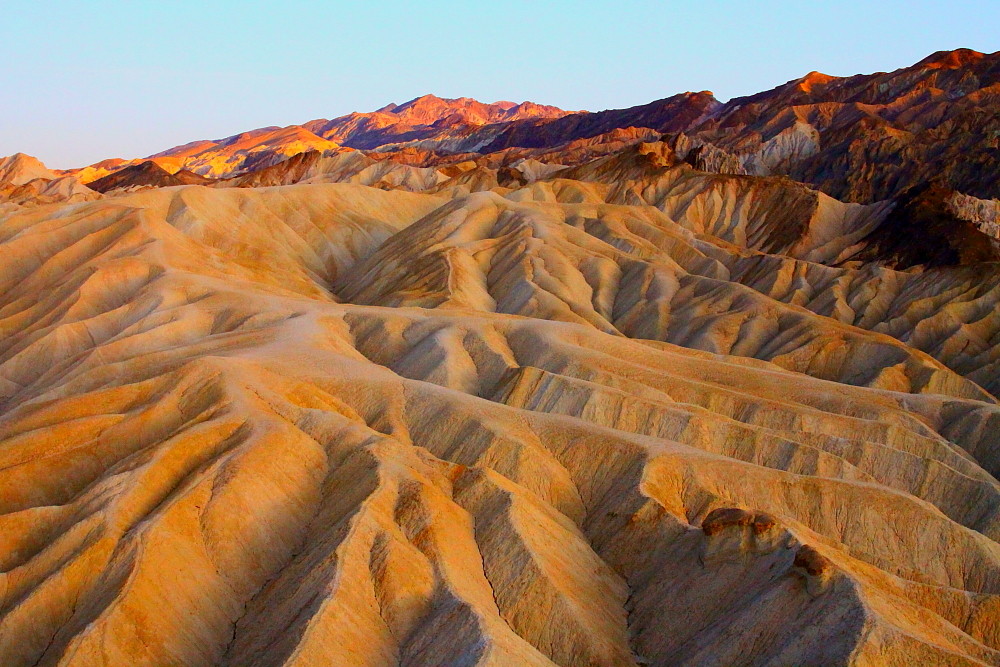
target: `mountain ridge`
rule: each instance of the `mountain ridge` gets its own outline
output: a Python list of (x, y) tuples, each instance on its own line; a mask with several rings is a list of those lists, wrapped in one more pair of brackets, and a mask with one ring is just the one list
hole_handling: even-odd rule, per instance
[[(685, 135), (695, 148), (705, 145), (733, 170), (760, 175), (785, 174), (843, 200), (870, 202), (890, 198), (941, 173), (950, 187), (980, 199), (1000, 198), (1000, 187), (980, 181), (977, 172), (995, 164), (1000, 110), (1000, 52), (988, 54), (966, 49), (936, 52), (913, 65), (888, 72), (838, 77), (812, 72), (765, 91), (720, 102), (708, 91), (684, 93), (634, 107), (593, 112), (574, 112), (528, 102), (481, 103), (471, 98), (442, 98), (427, 94), (400, 104), (392, 103), (372, 112), (355, 112), (332, 119), (317, 119), (298, 125), (259, 128), (213, 141), (195, 141), (149, 156), (207, 177), (228, 178), (279, 162), (301, 152), (352, 149), (393, 154), (413, 150), (426, 152), (426, 161), (448, 162), (455, 156), (556, 148), (560, 145), (630, 128)], [(861, 161), (880, 165), (881, 173), (866, 175)], [(92, 179), (107, 175), (108, 170), (86, 168)]]

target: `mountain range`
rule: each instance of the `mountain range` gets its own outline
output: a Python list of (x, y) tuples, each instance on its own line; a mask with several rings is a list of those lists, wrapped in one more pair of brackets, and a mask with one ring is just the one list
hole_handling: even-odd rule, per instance
[[(768, 91), (720, 103), (710, 92), (684, 93), (636, 107), (592, 113), (566, 111), (529, 102), (484, 104), (468, 98), (443, 99), (430, 95), (368, 113), (353, 113), (330, 120), (319, 119), (299, 125), (255, 129), (219, 140), (196, 141), (149, 156), (172, 172), (182, 167), (205, 177), (226, 178), (268, 167), (303, 152), (354, 149), (409, 157), (419, 154), (421, 166), (435, 166), (470, 157), (489, 156), (491, 163), (503, 165), (529, 150), (557, 149), (569, 142), (621, 131), (645, 130), (676, 135), (688, 149), (711, 155), (724, 171), (757, 175), (786, 175), (842, 200), (866, 203), (891, 198), (911, 186), (937, 179), (970, 196), (987, 199), (1000, 198), (1000, 185), (980, 177), (981, 169), (994, 167), (1000, 147), (1000, 56), (963, 49), (936, 53), (914, 65), (892, 72), (838, 78), (814, 72)], [(79, 171), (84, 183), (136, 161), (102, 162)]]

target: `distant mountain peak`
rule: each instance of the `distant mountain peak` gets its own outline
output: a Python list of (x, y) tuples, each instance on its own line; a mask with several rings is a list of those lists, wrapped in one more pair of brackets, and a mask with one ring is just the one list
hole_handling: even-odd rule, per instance
[(425, 94), (399, 105), (389, 105), (382, 109), (414, 125), (433, 125), (445, 119), (453, 123), (483, 124), (515, 120), (530, 117), (557, 117), (571, 113), (553, 106), (542, 105), (529, 101), (519, 103), (505, 100), (489, 103), (481, 102), (471, 97), (445, 98), (432, 94)]
[(21, 185), (37, 178), (52, 179), (58, 176), (50, 170), (38, 159), (24, 153), (19, 152), (7, 157), (0, 158), (0, 183), (16, 185)]
[(800, 90), (807, 93), (811, 92), (814, 88), (825, 85), (838, 77), (829, 75), (816, 71), (811, 71), (799, 80), (798, 86)]
[(985, 54), (968, 48), (961, 48), (947, 51), (938, 51), (917, 63), (917, 67), (922, 67), (928, 69), (956, 69), (977, 62), (985, 57)]

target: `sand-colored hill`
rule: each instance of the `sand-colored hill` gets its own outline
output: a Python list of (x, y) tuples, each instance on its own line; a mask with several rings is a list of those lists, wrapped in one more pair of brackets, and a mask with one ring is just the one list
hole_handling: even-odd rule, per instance
[(11, 156), (0, 158), (0, 216), (22, 208), (57, 202), (71, 202), (88, 201), (100, 198), (100, 194), (84, 185), (77, 175), (65, 174), (50, 170), (38, 159), (22, 153), (18, 153)]
[(57, 178), (58, 174), (46, 168), (44, 164), (36, 158), (22, 153), (17, 153), (0, 159), (0, 183), (18, 186), (23, 185), (35, 179), (44, 179), (49, 180)]
[(217, 185), (225, 187), (257, 187), (303, 183), (350, 183), (375, 187), (386, 190), (398, 189), (410, 191), (423, 191), (437, 186), (449, 178), (448, 174), (433, 168), (414, 167), (390, 161), (378, 161), (358, 151), (349, 150), (322, 153), (318, 151), (302, 153), (280, 163), (239, 176), (221, 181)]
[(95, 202), (35, 207), (0, 219), (0, 631), (0, 655), (5, 665), (731, 665), (736, 664), (983, 665), (1000, 663), (1000, 488), (996, 399), (930, 356), (893, 339), (752, 288), (733, 269), (763, 254), (691, 228), (653, 205), (609, 203), (607, 184), (552, 178), (490, 192), (415, 193), (340, 182), (251, 188), (189, 186), (148, 189)]

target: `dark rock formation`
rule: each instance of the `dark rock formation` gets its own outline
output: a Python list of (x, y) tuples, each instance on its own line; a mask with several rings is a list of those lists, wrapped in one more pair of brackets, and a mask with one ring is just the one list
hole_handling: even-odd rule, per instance
[(172, 174), (151, 160), (128, 167), (87, 184), (90, 189), (103, 193), (118, 189), (137, 187), (165, 187), (181, 185), (204, 185), (212, 182), (212, 180), (185, 170)]

